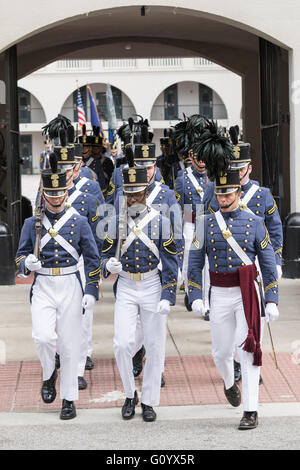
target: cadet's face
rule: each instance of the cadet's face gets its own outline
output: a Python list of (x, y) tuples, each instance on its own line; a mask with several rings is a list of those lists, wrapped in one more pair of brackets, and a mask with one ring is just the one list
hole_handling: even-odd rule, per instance
[(222, 194), (218, 194), (216, 197), (222, 212), (229, 212), (237, 208), (239, 203), (240, 195), (240, 191), (235, 191), (235, 192), (227, 194), (227, 193)]
[(252, 164), (251, 166), (250, 164), (245, 167), (241, 168), (239, 171), (240, 177), (240, 181), (241, 185), (245, 184), (247, 182), (252, 171)]
[(66, 192), (63, 196), (55, 197), (50, 197), (46, 194), (44, 194), (45, 204), (47, 209), (55, 213), (57, 213), (61, 212), (64, 206), (65, 201), (67, 197), (68, 193)]
[(205, 164), (202, 160), (198, 161), (194, 159), (192, 159), (192, 165), (195, 170), (199, 172), (204, 172), (206, 168)]
[(147, 179), (148, 183), (150, 183), (154, 177), (156, 169), (156, 166), (154, 165), (155, 166), (147, 167)]
[(90, 157), (92, 148), (91, 146), (85, 146), (84, 144), (82, 151), (82, 156), (83, 158), (87, 158)]
[(147, 193), (144, 189), (143, 191), (134, 193), (126, 193), (125, 195), (127, 198), (127, 205), (130, 207), (137, 204), (140, 205), (140, 204), (145, 205), (146, 203)]

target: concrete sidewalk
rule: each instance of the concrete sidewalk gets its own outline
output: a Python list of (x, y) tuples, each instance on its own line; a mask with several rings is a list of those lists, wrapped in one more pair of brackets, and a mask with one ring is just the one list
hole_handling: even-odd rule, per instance
[[(174, 449), (289, 448), (293, 449), (300, 448), (299, 424), (300, 392), (300, 280), (281, 279), (280, 284), (280, 319), (271, 325), (276, 350), (279, 369), (275, 368), (269, 336), (266, 329), (263, 344), (263, 361), (262, 374), (264, 381), (260, 388), (260, 426), (244, 439), (244, 434), (236, 431), (242, 412), (242, 406), (235, 410), (227, 404), (223, 392), (223, 385), (211, 357), (209, 323), (195, 317), (193, 312), (187, 312), (183, 304), (183, 295), (178, 293), (177, 304), (171, 311), (168, 321), (165, 376), (167, 385), (162, 390), (157, 422), (147, 424), (147, 442), (145, 442), (144, 426), (139, 405), (134, 420), (127, 424), (121, 420), (120, 411), (124, 398), (121, 382), (113, 354), (113, 306), (112, 281), (106, 281), (103, 286), (104, 298), (96, 304), (94, 319), (94, 351), (95, 369), (85, 374), (89, 388), (81, 393), (77, 405), (78, 417), (70, 423), (62, 423), (58, 417), (61, 403), (58, 397), (52, 405), (45, 405), (40, 399), (41, 370), (31, 335), (31, 322), (29, 300), (30, 284), (24, 284), (8, 287), (0, 287), (1, 314), (0, 322), (0, 448), (47, 448), (150, 449)], [(141, 389), (142, 376), (136, 379), (137, 391)], [(66, 429), (67, 433), (59, 432)], [(101, 435), (101, 439), (94, 437)]]

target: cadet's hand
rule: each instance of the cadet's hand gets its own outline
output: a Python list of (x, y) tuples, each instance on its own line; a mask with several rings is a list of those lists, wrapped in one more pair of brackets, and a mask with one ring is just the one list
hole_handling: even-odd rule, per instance
[(42, 267), (41, 262), (42, 261), (39, 261), (35, 255), (31, 254), (27, 256), (25, 260), (25, 266), (28, 270), (33, 272), (38, 270)]
[(122, 266), (121, 262), (117, 261), (117, 259), (113, 257), (109, 259), (106, 264), (106, 268), (109, 272), (113, 274), (117, 274), (121, 272), (122, 270)]
[(163, 315), (168, 315), (166, 314), (170, 313), (170, 302), (168, 300), (164, 299), (158, 303), (157, 309), (157, 313), (159, 313)]
[(178, 274), (177, 283), (179, 287), (181, 286), (184, 280), (183, 275), (181, 269), (178, 269)]
[(280, 280), (282, 276), (282, 267), (279, 265), (277, 265), (277, 272), (278, 280)]
[(279, 312), (276, 304), (272, 302), (268, 302), (266, 305), (265, 311), (266, 321), (269, 322), (275, 321), (278, 317), (279, 316)]
[(82, 299), (82, 306), (84, 310), (92, 310), (94, 306), (95, 301), (95, 297), (93, 295), (89, 294), (85, 294)]
[(192, 302), (192, 309), (194, 313), (196, 313), (197, 316), (203, 316), (205, 313), (204, 305), (202, 299), (197, 299)]

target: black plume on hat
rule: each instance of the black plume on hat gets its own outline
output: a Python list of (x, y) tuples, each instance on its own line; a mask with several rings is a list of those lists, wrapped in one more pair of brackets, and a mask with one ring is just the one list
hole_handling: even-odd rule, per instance
[(66, 117), (60, 114), (58, 114), (58, 116), (49, 122), (46, 126), (42, 127), (43, 131), (42, 133), (45, 135), (48, 134), (50, 140), (54, 139), (59, 137), (59, 130), (62, 128), (66, 130), (71, 125), (71, 121)]
[(56, 156), (54, 152), (50, 152), (52, 153), (49, 156), (49, 161), (52, 172), (53, 173), (57, 173), (57, 160)]
[(67, 138), (65, 129), (61, 128), (60, 130), (59, 128), (59, 135), (60, 143), (62, 147), (66, 147), (67, 143)]
[(229, 133), (231, 140), (231, 141), (234, 146), (237, 145), (238, 145), (238, 132), (236, 126), (233, 126), (229, 128)]
[(69, 125), (67, 129), (68, 143), (72, 144), (73, 142), (74, 144), (75, 135), (75, 131), (73, 126), (71, 125), (70, 127)]
[(189, 142), (187, 128), (187, 124), (188, 124), (185, 114), (184, 116), (184, 120), (176, 124), (174, 130), (173, 136), (174, 144), (173, 146), (176, 151), (177, 152), (183, 154), (188, 152), (189, 148)]
[(125, 145), (129, 143), (131, 139), (131, 129), (129, 124), (125, 123), (118, 129), (117, 133), (121, 140)]
[(134, 167), (134, 156), (133, 151), (131, 146), (126, 146), (125, 150), (125, 154), (126, 162), (128, 163), (129, 167)]
[(198, 155), (198, 160), (202, 160), (206, 166), (208, 178), (212, 180), (215, 180), (217, 176), (221, 175), (227, 171), (230, 165), (230, 160), (233, 160), (232, 154), (233, 148), (228, 138), (224, 137), (220, 129), (218, 129), (217, 122), (207, 120), (206, 128), (203, 131), (201, 137), (198, 142), (195, 143), (194, 148), (195, 153)]

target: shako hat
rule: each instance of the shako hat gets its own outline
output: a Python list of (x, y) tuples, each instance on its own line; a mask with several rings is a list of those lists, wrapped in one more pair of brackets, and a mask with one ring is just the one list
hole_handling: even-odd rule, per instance
[(43, 190), (45, 194), (49, 197), (58, 197), (64, 195), (67, 189), (66, 178), (66, 171), (57, 168), (57, 159), (55, 153), (51, 153), (49, 157), (50, 169), (44, 170), (43, 169), (41, 173), (43, 185)]
[(233, 147), (233, 157), (231, 161), (231, 168), (238, 168), (236, 169), (242, 168), (246, 166), (251, 162), (251, 158), (250, 153), (251, 147), (249, 143), (245, 143), (239, 140), (239, 127), (236, 125), (229, 128), (229, 133)]
[(126, 169), (122, 169), (123, 181), (123, 190), (125, 193), (140, 192), (147, 188), (148, 186), (147, 173), (147, 169), (144, 167), (130, 167)]

